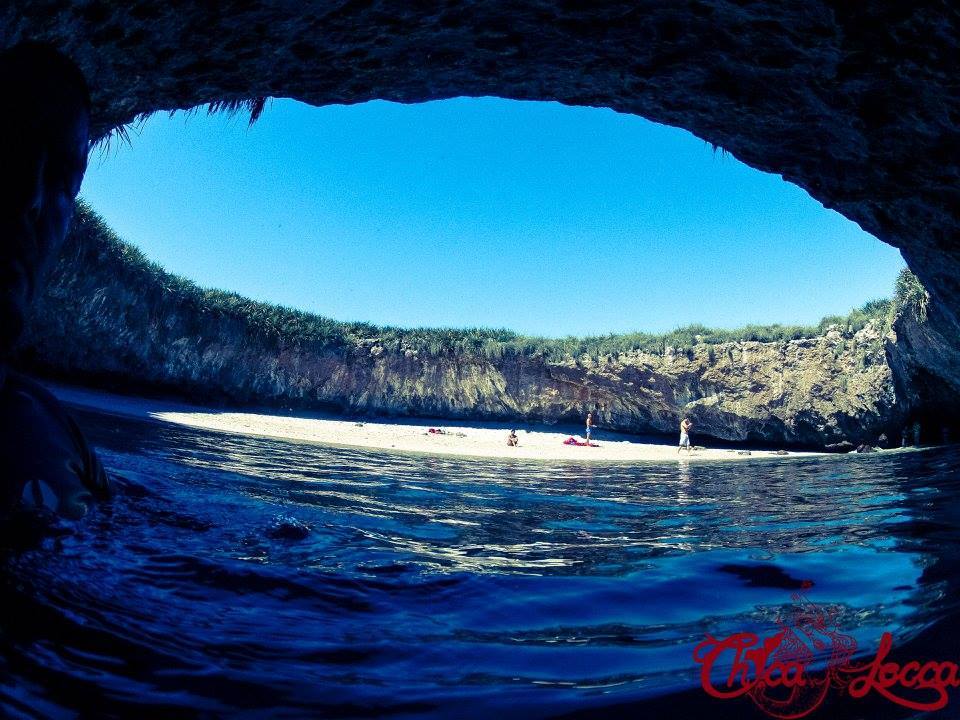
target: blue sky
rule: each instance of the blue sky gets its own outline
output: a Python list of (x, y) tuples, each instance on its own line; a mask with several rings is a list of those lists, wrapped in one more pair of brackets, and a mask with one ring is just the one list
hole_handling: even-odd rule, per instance
[(486, 98), (459, 99), (411, 105), (381, 102), (317, 108), (277, 99), (250, 129), (243, 117), (155, 114), (124, 143), (93, 156), (81, 193), (120, 235), (167, 268), (199, 283), (341, 319), (405, 326), (494, 326), (540, 335), (586, 335), (637, 330), (662, 331), (694, 322), (729, 328), (753, 322), (810, 323), (890, 293), (902, 261), (900, 254), (776, 176), (756, 172), (684, 131), (608, 110)]

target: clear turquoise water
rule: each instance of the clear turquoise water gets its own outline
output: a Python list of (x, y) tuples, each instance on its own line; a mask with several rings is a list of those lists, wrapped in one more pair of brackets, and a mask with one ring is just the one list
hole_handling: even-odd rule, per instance
[(45, 532), (34, 546), (3, 551), (0, 628), (0, 705), (7, 713), (42, 716), (284, 717), (373, 716), (542, 717), (577, 710), (595, 714), (627, 708), (631, 717), (658, 717), (666, 694), (681, 703), (700, 702), (693, 647), (706, 636), (752, 630), (767, 636), (805, 580), (808, 600), (837, 609), (840, 628), (871, 649), (886, 629), (913, 652), (942, 650), (931, 638), (949, 637), (955, 628), (960, 452), (951, 448), (921, 452), (716, 464), (610, 466), (478, 461), (384, 454), (224, 435), (86, 414), (79, 417), (120, 486), (118, 496), (82, 522)]

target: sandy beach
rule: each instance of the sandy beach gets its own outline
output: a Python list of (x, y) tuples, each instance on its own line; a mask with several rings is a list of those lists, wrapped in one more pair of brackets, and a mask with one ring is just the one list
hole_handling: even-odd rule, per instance
[[(52, 393), (67, 404), (117, 415), (230, 433), (359, 448), (485, 458), (515, 458), (537, 460), (624, 462), (747, 461), (761, 459), (812, 456), (822, 453), (790, 451), (786, 456), (771, 450), (751, 450), (746, 454), (727, 448), (718, 449), (704, 448), (678, 454), (676, 446), (662, 443), (638, 441), (638, 437), (597, 429), (594, 436), (595, 447), (572, 446), (563, 444), (570, 436), (583, 441), (581, 426), (516, 425), (520, 445), (513, 447), (506, 446), (507, 424), (475, 421), (402, 419), (355, 420), (336, 415), (312, 412), (277, 413), (211, 409), (184, 403), (127, 396), (83, 388), (44, 383)], [(430, 433), (431, 427), (444, 433)]]

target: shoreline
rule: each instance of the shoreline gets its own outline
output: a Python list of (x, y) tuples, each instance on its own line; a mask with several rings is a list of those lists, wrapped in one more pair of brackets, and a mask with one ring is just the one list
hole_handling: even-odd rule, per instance
[[(308, 411), (280, 414), (263, 411), (223, 411), (176, 401), (156, 400), (43, 381), (42, 385), (61, 401), (69, 405), (114, 415), (226, 433), (377, 451), (400, 452), (479, 459), (617, 463), (624, 462), (663, 463), (667, 462), (742, 461), (820, 457), (831, 453), (789, 450), (785, 455), (775, 450), (743, 450), (732, 448), (695, 450), (689, 456), (670, 444), (638, 441), (635, 436), (598, 429), (593, 440), (597, 447), (568, 446), (562, 443), (570, 436), (582, 441), (582, 427), (569, 425), (515, 425), (521, 443), (516, 447), (506, 446), (506, 435), (512, 426), (498, 421), (422, 420), (414, 418), (362, 420), (346, 419), (337, 414)], [(431, 434), (429, 428), (443, 429), (445, 434)]]

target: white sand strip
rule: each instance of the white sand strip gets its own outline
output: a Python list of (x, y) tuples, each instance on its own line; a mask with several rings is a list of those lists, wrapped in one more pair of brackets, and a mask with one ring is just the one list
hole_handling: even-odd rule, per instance
[[(730, 449), (701, 449), (678, 454), (676, 446), (640, 441), (629, 435), (596, 429), (593, 440), (599, 447), (568, 446), (562, 443), (571, 436), (582, 441), (583, 427), (516, 424), (519, 446), (507, 447), (506, 437), (511, 425), (497, 422), (430, 420), (349, 420), (337, 415), (309, 412), (276, 413), (272, 412), (221, 411), (182, 403), (134, 397), (45, 382), (46, 387), (63, 402), (112, 414), (230, 433), (360, 448), (486, 458), (515, 458), (535, 460), (626, 462), (729, 461), (810, 456), (823, 454), (791, 451), (785, 456), (769, 450), (751, 450), (749, 456)], [(443, 430), (444, 434), (429, 434), (430, 427)]]

